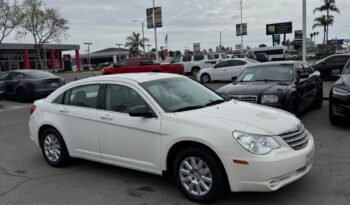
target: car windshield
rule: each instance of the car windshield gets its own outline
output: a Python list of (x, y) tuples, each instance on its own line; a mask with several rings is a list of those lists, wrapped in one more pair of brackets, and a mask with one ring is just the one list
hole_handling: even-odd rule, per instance
[(244, 71), (238, 79), (239, 82), (244, 82), (265, 81), (293, 81), (294, 79), (294, 69), (293, 65), (266, 65), (262, 66), (256, 66), (248, 68)]
[(28, 72), (27, 75), (33, 78), (37, 79), (52, 78), (56, 78), (58, 77), (53, 74), (49, 72), (41, 71), (30, 71), (32, 72)]
[(178, 112), (197, 109), (221, 103), (225, 101), (222, 97), (217, 94), (204, 86), (192, 80), (184, 78), (177, 77), (173, 78), (170, 78), (152, 81), (140, 84), (157, 102), (166, 112)]

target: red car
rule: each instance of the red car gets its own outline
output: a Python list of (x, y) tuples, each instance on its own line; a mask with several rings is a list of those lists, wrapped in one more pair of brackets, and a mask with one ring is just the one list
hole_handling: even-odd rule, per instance
[(102, 75), (115, 74), (127, 73), (146, 72), (162, 72), (169, 73), (182, 74), (184, 73), (184, 69), (183, 65), (177, 64), (156, 64), (152, 59), (148, 58), (126, 58), (128, 59), (123, 59), (121, 64), (115, 65), (109, 66), (111, 67), (106, 67), (102, 69)]

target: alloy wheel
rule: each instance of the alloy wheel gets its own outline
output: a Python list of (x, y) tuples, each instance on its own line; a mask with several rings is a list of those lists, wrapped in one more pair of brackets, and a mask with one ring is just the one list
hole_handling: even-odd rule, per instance
[(60, 143), (58, 139), (55, 135), (51, 134), (48, 134), (44, 139), (44, 144), (43, 142), (44, 147), (44, 151), (47, 158), (49, 160), (52, 162), (55, 162), (59, 160), (61, 155), (61, 147)]

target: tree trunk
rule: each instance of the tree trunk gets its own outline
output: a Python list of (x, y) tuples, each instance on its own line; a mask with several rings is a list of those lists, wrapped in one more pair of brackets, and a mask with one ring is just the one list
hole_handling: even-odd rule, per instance
[(325, 44), (326, 40), (326, 30), (327, 32), (326, 27), (325, 25), (324, 30), (324, 34), (323, 43), (325, 46), (326, 42)]
[(43, 69), (44, 68), (44, 64), (42, 60), (40, 49), (41, 50), (38, 46), (38, 48), (36, 48), (37, 53), (40, 67), (40, 69)]
[(329, 10), (327, 10), (327, 29), (326, 33), (327, 31), (326, 38), (326, 43), (328, 44), (329, 30), (329, 23), (328, 25), (329, 21)]

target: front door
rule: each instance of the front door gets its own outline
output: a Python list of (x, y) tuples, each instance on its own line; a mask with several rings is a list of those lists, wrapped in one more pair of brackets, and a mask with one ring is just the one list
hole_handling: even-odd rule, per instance
[(100, 144), (102, 160), (122, 166), (139, 169), (146, 171), (155, 172), (159, 173), (160, 169), (160, 126), (161, 122), (160, 118), (155, 118), (131, 117), (128, 113), (130, 108), (141, 105), (145, 105), (151, 108), (150, 104), (142, 93), (133, 86), (126, 84), (110, 84), (106, 86), (105, 97), (104, 110), (98, 111), (98, 127), (100, 139)]

